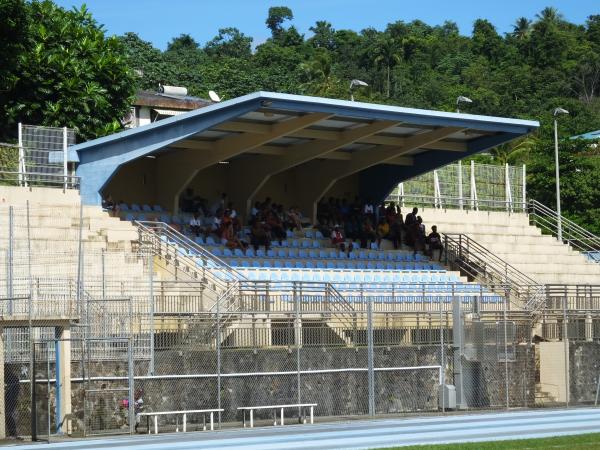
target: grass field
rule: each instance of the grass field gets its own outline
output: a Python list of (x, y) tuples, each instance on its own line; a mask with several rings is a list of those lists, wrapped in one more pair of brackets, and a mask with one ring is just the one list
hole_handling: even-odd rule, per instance
[(455, 444), (432, 445), (420, 446), (397, 447), (398, 450), (469, 450), (508, 450), (516, 449), (520, 450), (531, 449), (574, 449), (578, 450), (583, 449), (600, 449), (600, 433), (595, 433), (591, 434), (587, 434), (550, 438), (517, 440), (490, 442)]

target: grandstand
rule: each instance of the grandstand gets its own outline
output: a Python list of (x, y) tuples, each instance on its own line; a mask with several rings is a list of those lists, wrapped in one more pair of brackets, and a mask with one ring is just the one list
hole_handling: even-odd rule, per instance
[[(325, 196), (383, 200), (396, 184), (535, 130), (536, 122), (401, 108), (270, 93), (256, 93), (62, 150), (64, 159), (57, 158), (55, 147), (45, 153), (66, 169), (46, 177), (27, 171), (0, 188), (2, 232), (0, 239), (4, 371), (18, 373), (21, 389), (13, 404), (0, 405), (18, 416), (18, 432), (33, 438), (135, 431), (134, 402), (141, 394), (148, 412), (218, 409), (218, 425), (240, 421), (239, 407), (314, 402), (317, 417), (487, 408), (492, 409), (593, 403), (597, 387), (597, 341), (600, 337), (598, 265), (581, 254), (599, 250), (597, 238), (564, 220), (563, 243), (552, 236), (556, 216), (544, 206), (521, 199), (518, 207), (499, 200), (500, 207), (481, 208), (467, 197), (447, 209), (437, 200), (402, 198), (403, 210), (419, 205), (427, 228), (435, 223), (443, 234), (444, 250), (439, 261), (386, 241), (341, 252), (314, 224), (318, 202)], [(267, 248), (230, 249), (216, 234), (193, 234), (188, 225), (192, 216), (180, 208), (180, 195), (189, 187), (212, 202), (226, 192), (240, 210), (242, 239), (248, 235), (247, 219), (255, 199), (268, 197), (291, 206), (297, 204), (305, 215), (303, 230), (289, 230)], [(161, 429), (178, 429), (179, 415), (160, 416)], [(102, 210), (101, 199), (110, 196), (120, 205), (116, 210)], [(256, 414), (256, 420), (270, 420), (268, 411)], [(188, 420), (201, 428), (199, 415)], [(66, 170), (75, 166), (76, 178)]]

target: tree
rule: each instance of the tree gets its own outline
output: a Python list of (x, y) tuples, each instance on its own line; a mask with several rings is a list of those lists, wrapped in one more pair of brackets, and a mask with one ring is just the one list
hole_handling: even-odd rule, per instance
[(529, 36), (531, 29), (531, 24), (532, 22), (528, 19), (524, 17), (520, 17), (513, 26), (513, 30), (512, 34), (518, 41), (522, 41), (526, 40)]
[(374, 62), (378, 65), (385, 67), (386, 73), (386, 97), (390, 99), (391, 87), (391, 69), (401, 61), (401, 51), (394, 39), (387, 37), (382, 37), (377, 41), (374, 56), (375, 54)]
[(219, 29), (218, 35), (206, 44), (204, 51), (210, 56), (214, 58), (228, 57), (235, 58), (251, 58), (251, 46), (253, 39), (247, 36), (236, 28), (231, 27)]
[(199, 48), (199, 44), (188, 34), (181, 34), (180, 36), (172, 39), (168, 44), (167, 51), (197, 50)]
[(327, 96), (337, 92), (340, 88), (340, 80), (333, 74), (331, 58), (328, 51), (324, 49), (319, 49), (315, 54), (311, 60), (300, 65), (300, 68), (306, 81), (303, 86), (306, 91), (312, 95)]
[(13, 128), (18, 120), (26, 123), (53, 126), (67, 126), (75, 129), (79, 136), (85, 139), (96, 137), (118, 128), (119, 120), (127, 112), (132, 97), (135, 81), (132, 71), (128, 67), (123, 46), (117, 38), (106, 38), (102, 27), (98, 25), (85, 7), (67, 11), (48, 1), (32, 1), (27, 7), (30, 19), (27, 31), (27, 50), (19, 55), (14, 72), (18, 78), (7, 95), (6, 112), (8, 120), (5, 126)]
[(332, 26), (332, 24), (326, 21), (317, 21), (315, 25), (310, 27), (310, 31), (314, 33), (314, 35), (309, 41), (314, 47), (319, 48), (323, 48), (329, 50), (334, 50), (335, 44), (335, 31)]
[(291, 9), (287, 7), (281, 6), (275, 7), (270, 7), (268, 11), (268, 16), (265, 22), (267, 26), (271, 31), (273, 41), (277, 41), (280, 40), (285, 30), (282, 25), (286, 21), (293, 20), (294, 17)]

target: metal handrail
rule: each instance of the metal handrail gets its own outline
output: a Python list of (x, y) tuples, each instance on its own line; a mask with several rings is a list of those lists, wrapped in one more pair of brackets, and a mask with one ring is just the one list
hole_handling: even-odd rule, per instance
[[(562, 238), (562, 242), (583, 253), (596, 253), (600, 252), (600, 238), (564, 216), (560, 216)], [(557, 212), (535, 200), (530, 200), (528, 204), (528, 211), (531, 222), (546, 232), (558, 238), (558, 222), (559, 216)], [(600, 263), (600, 259), (590, 258), (593, 262)]]
[(394, 197), (388, 197), (387, 201), (398, 201), (402, 207), (411, 206), (414, 204), (428, 206), (438, 209), (456, 209), (475, 210), (484, 209), (514, 212), (523, 212), (527, 210), (525, 202), (517, 200), (485, 199), (444, 195), (437, 197), (425, 194), (421, 195), (417, 194), (407, 194)]
[(456, 266), (457, 268), (493, 291), (497, 292), (497, 286), (510, 286), (510, 302), (518, 307), (534, 312), (543, 307), (546, 297), (544, 287), (528, 276), (520, 271), (468, 236), (461, 234), (443, 234), (446, 259), (446, 263)]

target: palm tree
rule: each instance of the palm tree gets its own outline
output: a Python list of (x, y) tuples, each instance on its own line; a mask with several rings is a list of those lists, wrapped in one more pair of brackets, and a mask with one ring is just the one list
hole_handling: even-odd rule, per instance
[(374, 63), (378, 65), (383, 65), (386, 69), (386, 77), (387, 81), (386, 86), (386, 95), (388, 99), (390, 97), (391, 75), (391, 71), (392, 67), (399, 63), (402, 58), (402, 50), (398, 48), (397, 44), (395, 39), (388, 37), (383, 37), (376, 42)]
[(520, 41), (525, 40), (528, 36), (531, 30), (531, 24), (532, 22), (528, 19), (524, 17), (520, 17), (513, 26), (513, 30), (512, 35)]
[(559, 22), (563, 20), (563, 16), (556, 8), (552, 7), (546, 7), (538, 14), (535, 15), (538, 20), (538, 22), (555, 23)]
[(316, 52), (310, 61), (301, 64), (300, 67), (307, 81), (303, 86), (309, 93), (321, 96), (325, 96), (332, 91), (338, 81), (334, 75), (332, 69), (332, 64), (331, 59), (327, 51), (324, 50)]

